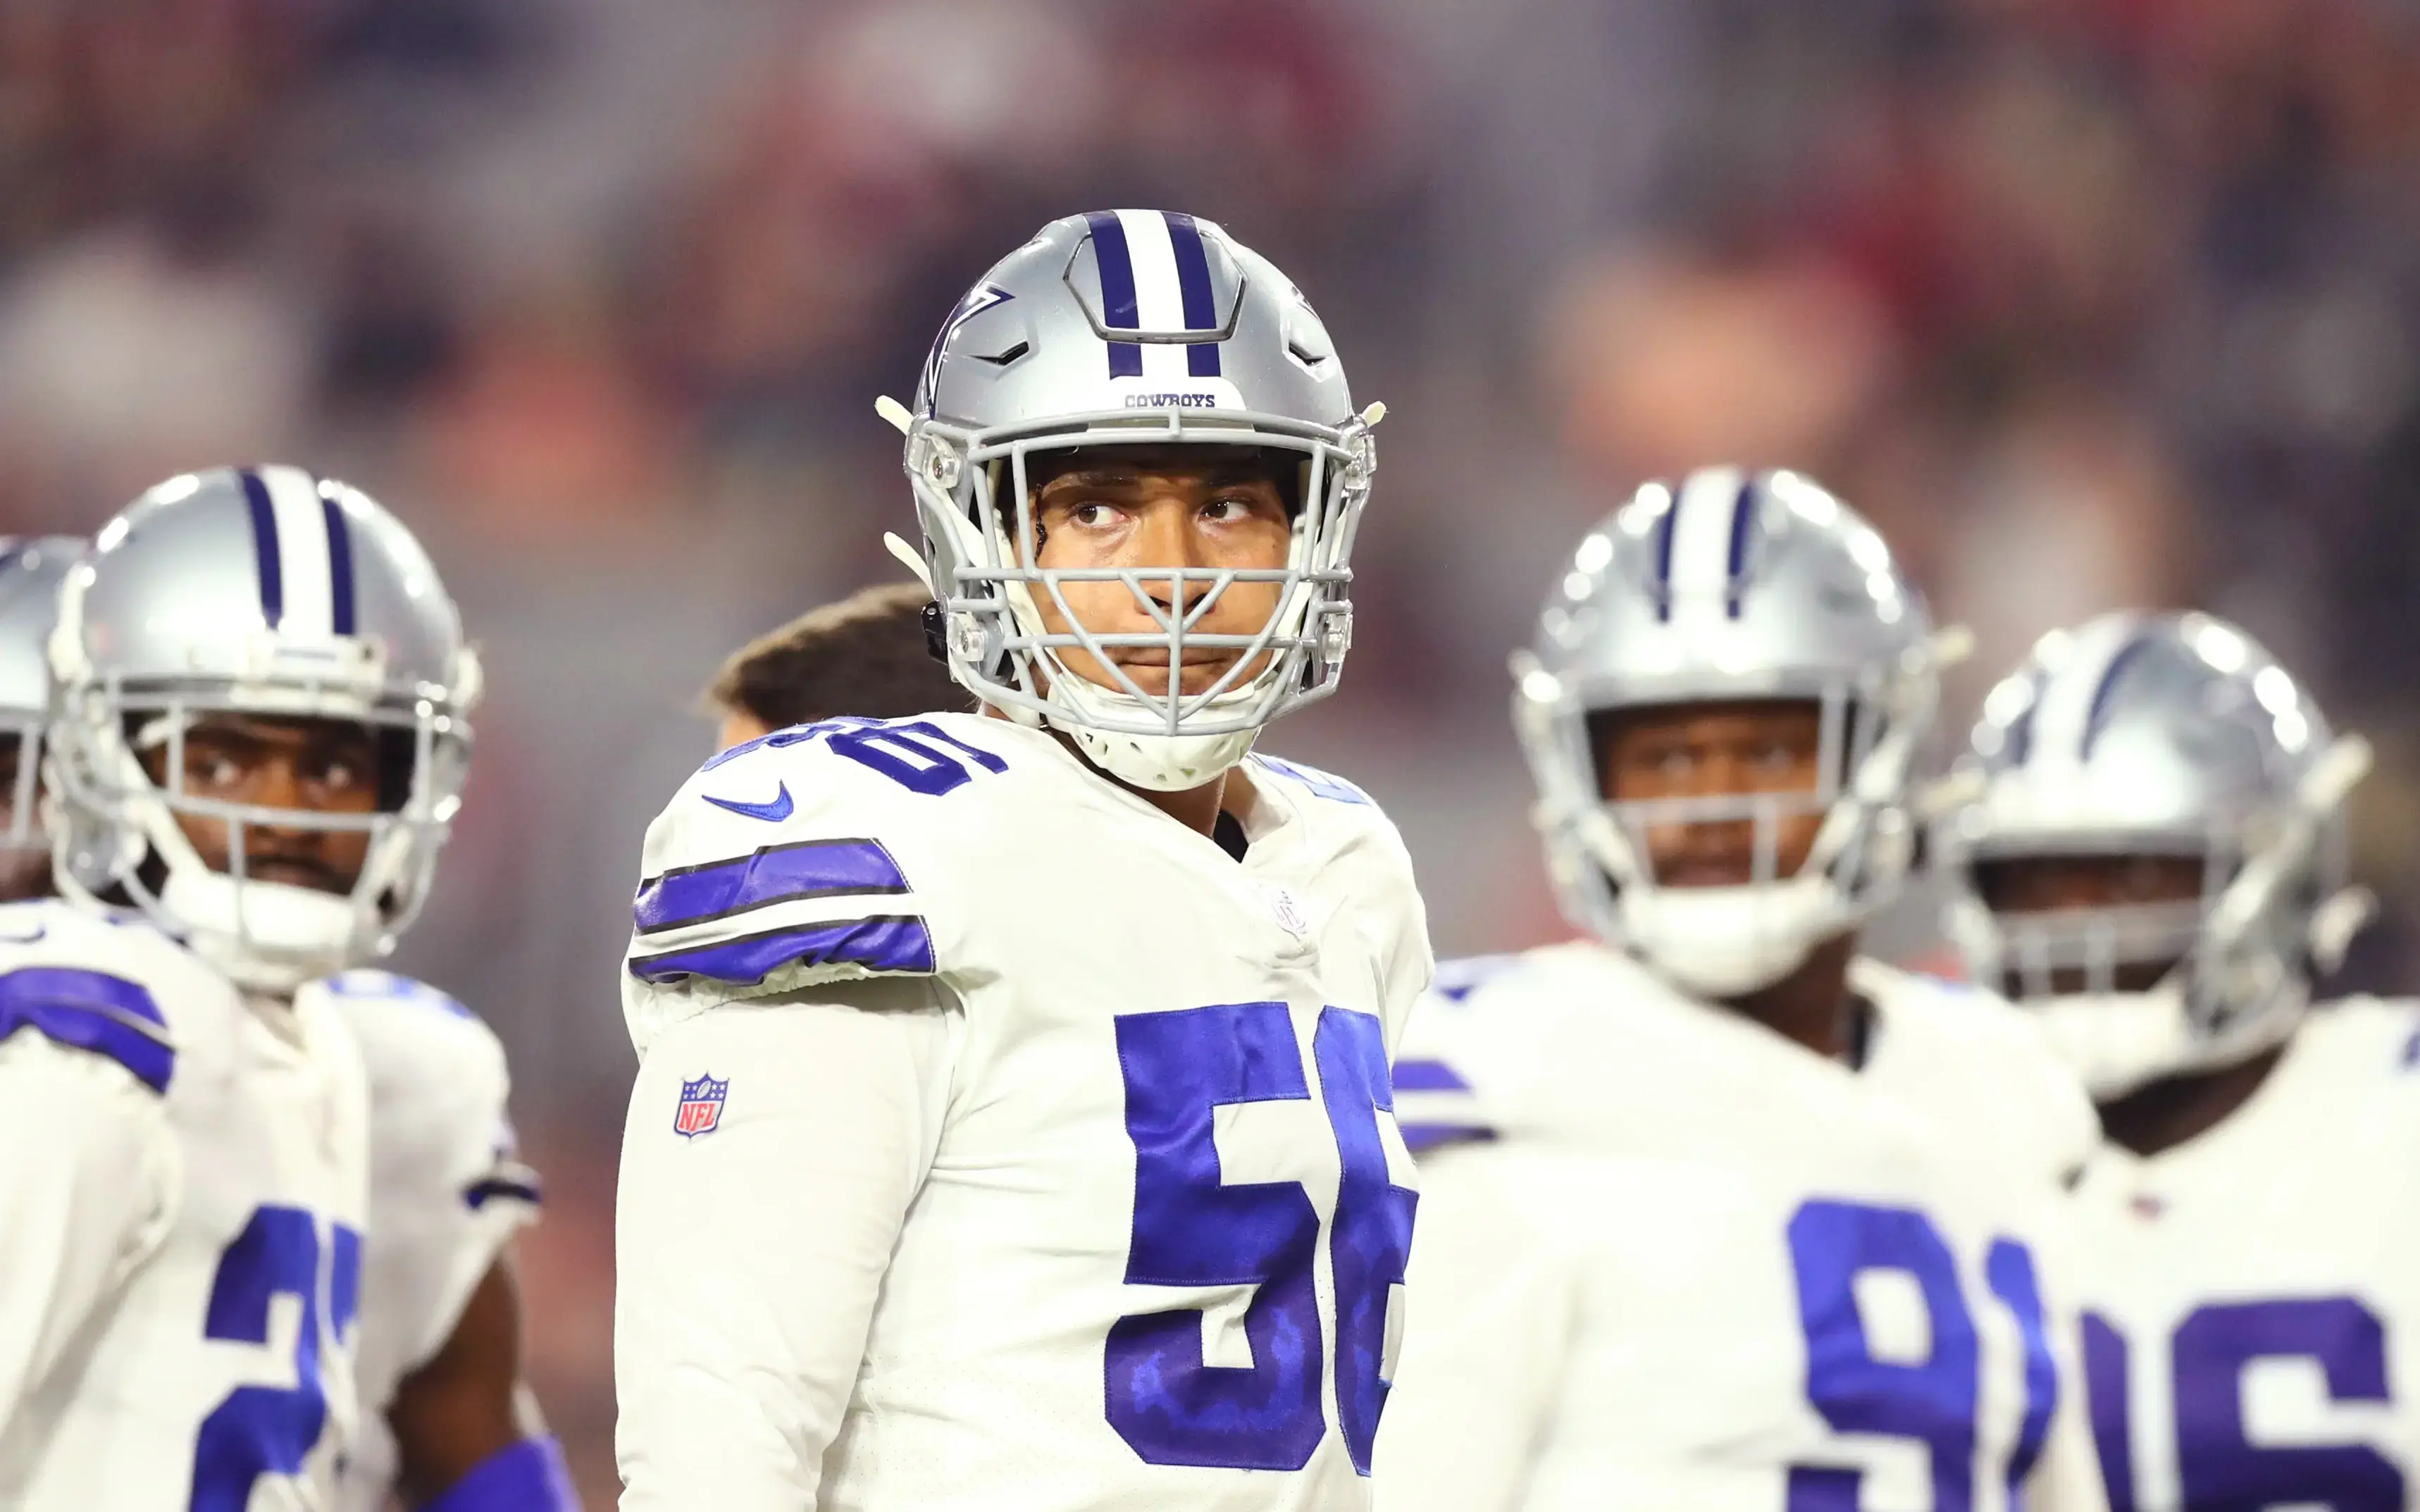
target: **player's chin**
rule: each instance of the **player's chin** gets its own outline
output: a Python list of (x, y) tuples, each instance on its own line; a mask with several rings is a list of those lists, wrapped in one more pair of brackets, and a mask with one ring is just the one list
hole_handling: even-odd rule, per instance
[(1068, 669), (1087, 680), (1117, 693), (1139, 692), (1147, 698), (1166, 698), (1173, 683), (1185, 696), (1199, 696), (1219, 688), (1223, 679), (1231, 687), (1243, 679), (1229, 678), (1237, 659), (1233, 656), (1206, 656), (1199, 658), (1187, 657), (1175, 678), (1164, 657), (1157, 659), (1117, 659), (1113, 669), (1094, 659), (1069, 659)]

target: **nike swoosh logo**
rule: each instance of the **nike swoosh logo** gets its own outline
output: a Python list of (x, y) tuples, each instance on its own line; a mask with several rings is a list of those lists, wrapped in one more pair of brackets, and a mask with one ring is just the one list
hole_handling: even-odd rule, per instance
[(792, 815), (794, 804), (783, 781), (779, 787), (774, 800), (760, 803), (720, 798), (706, 794), (706, 801), (726, 810), (745, 817), (770, 822), (781, 822)]

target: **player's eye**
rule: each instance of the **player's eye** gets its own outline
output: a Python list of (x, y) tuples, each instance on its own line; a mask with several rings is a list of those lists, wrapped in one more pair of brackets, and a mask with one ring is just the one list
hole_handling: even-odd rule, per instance
[(356, 768), (349, 761), (340, 757), (325, 761), (314, 776), (314, 781), (320, 787), (336, 791), (346, 791), (353, 787), (358, 780)]
[(231, 756), (216, 751), (202, 751), (192, 754), (187, 762), (188, 778), (206, 789), (224, 790), (237, 786), (242, 779), (243, 770)]
[(1248, 518), (1253, 513), (1253, 501), (1247, 496), (1235, 494), (1216, 497), (1206, 501), (1202, 507), (1203, 514), (1218, 522), (1236, 522)]
[(1797, 763), (1797, 753), (1791, 745), (1775, 742), (1759, 746), (1753, 754), (1752, 762), (1759, 772), (1768, 774), (1779, 774), (1791, 771)]
[(1107, 528), (1114, 524), (1120, 515), (1113, 506), (1102, 501), (1083, 501), (1071, 506), (1067, 511), (1067, 518), (1072, 524), (1079, 528), (1094, 529)]

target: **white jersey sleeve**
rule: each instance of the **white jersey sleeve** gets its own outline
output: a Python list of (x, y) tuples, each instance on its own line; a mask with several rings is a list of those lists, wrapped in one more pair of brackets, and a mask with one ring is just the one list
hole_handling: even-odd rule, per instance
[[(615, 1352), (624, 1512), (712, 1506), (731, 1512), (788, 1512), (815, 1504), (825, 1452), (838, 1433), (864, 1356), (870, 1321), (908, 1210), (932, 1161), (948, 1097), (951, 1053), (962, 1018), (946, 1007), (935, 982), (927, 979), (813, 988), (675, 1022), (650, 1044), (631, 1097), (617, 1204)], [(749, 1073), (738, 1093), (729, 1090), (735, 1068)]]
[(381, 1505), (397, 1461), (383, 1415), (403, 1380), (435, 1355), (452, 1336), (473, 1290), (496, 1264), (513, 1234), (537, 1216), (539, 1196), (535, 1175), (519, 1161), (507, 1109), (509, 1081), (503, 1046), (489, 1029), (458, 1002), (432, 987), (381, 971), (362, 970), (305, 985), (300, 996), (323, 1003), (348, 1024), (362, 1048), (369, 1087), (370, 1225), (365, 1241), (356, 1377), (364, 1409), (362, 1432), (347, 1466), (349, 1502), (369, 1509)]
[(151, 1252), (169, 1224), (178, 1187), (176, 1144), (161, 1094), (106, 1053), (49, 1037), (49, 1032), (76, 1033), (0, 987), (0, 1147), (12, 1155), (0, 1162), (0, 1432), (4, 1432), (16, 1404), (40, 1384), (69, 1341)]

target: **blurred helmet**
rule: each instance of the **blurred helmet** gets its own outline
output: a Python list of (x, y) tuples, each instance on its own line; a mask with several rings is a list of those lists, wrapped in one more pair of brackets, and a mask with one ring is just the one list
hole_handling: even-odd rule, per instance
[[(1138, 787), (1166, 790), (1198, 786), (1240, 760), (1266, 722), (1334, 690), (1351, 635), (1349, 553), (1376, 463), (1369, 429), (1382, 411), (1356, 415), (1341, 362), (1318, 316), (1284, 274), (1213, 224), (1174, 211), (1125, 210), (1061, 218), (994, 267), (958, 304), (939, 334), (918, 384), (903, 458), (923, 528), (925, 563), (944, 616), (943, 639), (954, 676), (979, 697), (1023, 721), (1062, 729), (1101, 768)], [(1298, 458), (1297, 507), (1286, 565), (1266, 570), (1149, 568), (1043, 569), (1034, 564), (1029, 462), (1033, 454), (1136, 444), (1252, 448)], [(1187, 694), (1173, 675), (1166, 694), (1148, 693), (1103, 653), (1113, 647), (1164, 649), (1177, 667), (1186, 646), (1233, 651), (1236, 660), (1213, 687)], [(1145, 633), (1096, 633), (1077, 623), (1061, 591), (1075, 582), (1122, 582), (1156, 625)], [(1194, 628), (1234, 583), (1273, 584), (1279, 608), (1255, 634), (1212, 634)], [(1120, 680), (1114, 689), (1070, 672), (1063, 654), (1079, 647)], [(1054, 600), (1068, 630), (1047, 632), (1036, 600)]]
[[(2332, 970), (2367, 912), (2367, 895), (2346, 886), (2345, 797), (2368, 767), (2368, 747), (2357, 737), (2336, 737), (2297, 682), (2244, 632), (2208, 616), (2114, 614), (2043, 637), (2024, 665), (1991, 693), (1959, 774), (1969, 800), (1942, 818), (1935, 835), (1953, 891), (1946, 920), (1973, 976), (2040, 1010), (2096, 1097), (2106, 1100), (2163, 1076), (2233, 1064), (2286, 1039), (2309, 1002), (2312, 960)], [(2174, 857), (2199, 864), (2199, 895), (2176, 902), (1994, 912), (1986, 903), (1994, 866), (2033, 859)], [(2120, 973), (2137, 979), (2158, 973), (2149, 990), (2119, 990)]]
[[(1935, 714), (1938, 663), (1928, 613), (1876, 531), (1837, 498), (1798, 474), (1710, 467), (1674, 486), (1651, 482), (1583, 540), (1544, 610), (1534, 650), (1514, 655), (1514, 718), (1540, 795), (1537, 816), (1562, 909), (1576, 926), (1629, 952), (1685, 990), (1717, 998), (1753, 990), (1786, 976), (1817, 944), (1855, 926), (1891, 896), (1912, 856), (1911, 758)], [(1619, 710), (1751, 699), (1809, 701), (1820, 709), (1820, 768), (1811, 791), (1615, 803), (1603, 797), (1602, 716)], [(1647, 849), (1650, 825), (1742, 823), (1753, 825), (1756, 862), (1750, 881), (1738, 885), (1659, 885)], [(1820, 817), (1810, 854), (1793, 874), (1781, 874), (1781, 829), (1788, 819)]]
[[(48, 773), (61, 890), (90, 902), (115, 888), (245, 987), (272, 993), (384, 952), (422, 907), (464, 779), (480, 671), (453, 605), (422, 547), (386, 510), (361, 491), (288, 466), (182, 475), (150, 490), (98, 533), (90, 554), (68, 575), (49, 651), (56, 691)], [(182, 741), (197, 718), (226, 712), (365, 725), (380, 744), (379, 789), (372, 813), (344, 814), (213, 800), (185, 789)], [(367, 833), (366, 861), (344, 895), (250, 876), (245, 834), (260, 830)], [(225, 822), (229, 835), (227, 870), (209, 867), (178, 827), (179, 816)], [(163, 781), (153, 782), (140, 756), (163, 750)]]
[(85, 550), (85, 542), (77, 537), (0, 538), (0, 735), (13, 750), (12, 779), (5, 794), (8, 822), (0, 828), (0, 891), (13, 891), (19, 871), (32, 872), (47, 882), (51, 847), (38, 816), (39, 777), (49, 694), (43, 652), (55, 621), (59, 585)]

